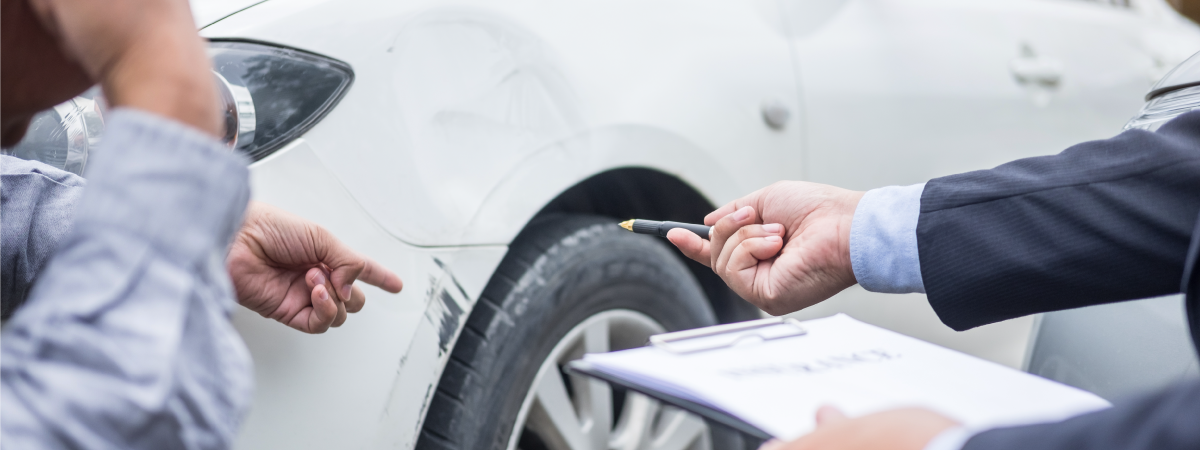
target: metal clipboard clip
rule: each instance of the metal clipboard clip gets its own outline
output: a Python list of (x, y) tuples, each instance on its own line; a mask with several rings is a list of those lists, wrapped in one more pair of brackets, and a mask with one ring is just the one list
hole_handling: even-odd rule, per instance
[(751, 342), (758, 342), (805, 335), (807, 331), (797, 320), (790, 318), (769, 318), (763, 319), (656, 335), (650, 336), (650, 345), (677, 354), (685, 354), (730, 347)]

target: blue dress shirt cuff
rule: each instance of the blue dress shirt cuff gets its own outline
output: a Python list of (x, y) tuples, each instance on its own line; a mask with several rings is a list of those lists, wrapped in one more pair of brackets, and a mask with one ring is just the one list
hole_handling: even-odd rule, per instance
[(920, 200), (925, 185), (923, 183), (909, 186), (893, 186), (870, 190), (861, 198), (853, 217), (850, 236), (850, 249), (852, 268), (858, 283), (867, 291), (889, 293), (925, 293), (918, 255), (916, 231), (920, 210)]
[(925, 446), (923, 450), (961, 450), (967, 441), (974, 436), (975, 431), (959, 426), (944, 431), (937, 435)]

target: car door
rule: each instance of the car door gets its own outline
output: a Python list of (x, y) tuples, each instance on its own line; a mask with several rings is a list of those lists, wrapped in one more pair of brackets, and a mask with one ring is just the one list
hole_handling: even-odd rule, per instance
[(1017, 40), (1019, 53), (1010, 63), (1009, 68), (1032, 107), (1014, 131), (1043, 139), (1047, 152), (1056, 152), (1081, 141), (1111, 137), (1120, 131), (1121, 127), (1142, 104), (1144, 95), (1163, 73), (1161, 66), (1164, 52), (1145, 33), (1148, 23), (1126, 2), (1034, 0), (1009, 1), (1005, 18), (1008, 29)]
[[(804, 175), (807, 180), (863, 190), (884, 186), (919, 183), (940, 176), (987, 168), (1022, 157), (1056, 153), (1077, 142), (1112, 136), (1138, 107), (1151, 79), (1152, 63), (1139, 32), (1138, 16), (1127, 9), (1081, 1), (1027, 0), (780, 0), (781, 13), (787, 20), (797, 63), (805, 121)], [(804, 319), (843, 311), (866, 321), (1018, 368), (1021, 364), (1032, 319), (1023, 318), (957, 333), (942, 325), (922, 295), (884, 297), (856, 287), (799, 314)]]
[[(1009, 2), (1025, 0), (825, 0), (825, 21), (817, 22), (806, 0), (780, 0), (783, 14), (794, 23), (790, 30), (800, 78), (807, 144), (804, 157), (807, 180), (863, 190), (884, 186), (920, 183), (937, 176), (990, 167), (1012, 159), (1060, 150), (1062, 136), (1027, 132), (1036, 118), (1028, 116), (1039, 108), (1014, 78), (1009, 64), (1021, 54), (1020, 39), (1013, 31)], [(870, 293), (856, 286), (796, 315), (803, 319), (844, 312), (864, 321), (1013, 367), (1020, 367), (1032, 319), (1017, 319), (958, 333), (942, 324), (922, 294), (899, 296)]]
[(806, 178), (857, 189), (921, 182), (933, 177), (990, 167), (1017, 158), (1058, 152), (1081, 141), (1111, 137), (1140, 105), (1142, 95), (1164, 71), (1191, 53), (1176, 48), (1194, 38), (1194, 27), (1167, 20), (1147, 3), (1043, 0), (780, 0), (782, 13), (792, 22), (792, 42), (795, 50), (806, 118)]
[(857, 189), (868, 189), (886, 185), (916, 183), (941, 175), (991, 166), (1011, 159), (1050, 151), (1050, 136), (1031, 136), (1021, 131), (1030, 121), (1023, 116), (1034, 108), (1010, 70), (1010, 64), (1020, 53), (1020, 41), (1011, 26), (1009, 0), (846, 0), (837, 2), (836, 10), (823, 24), (811, 25), (808, 1), (782, 0), (784, 15), (795, 23), (792, 36), (806, 116), (807, 152), (806, 179)]

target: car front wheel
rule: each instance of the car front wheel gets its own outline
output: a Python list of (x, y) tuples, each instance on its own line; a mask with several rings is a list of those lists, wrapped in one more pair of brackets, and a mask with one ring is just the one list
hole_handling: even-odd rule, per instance
[(417, 449), (573, 450), (644, 449), (710, 450), (742, 447), (740, 437), (726, 429), (710, 427), (699, 418), (640, 395), (611, 387), (602, 382), (564, 373), (563, 365), (586, 354), (644, 346), (651, 334), (716, 324), (714, 316), (698, 283), (678, 257), (660, 239), (629, 233), (617, 227), (610, 218), (559, 215), (538, 218), (517, 237), (470, 315), (432, 399)]

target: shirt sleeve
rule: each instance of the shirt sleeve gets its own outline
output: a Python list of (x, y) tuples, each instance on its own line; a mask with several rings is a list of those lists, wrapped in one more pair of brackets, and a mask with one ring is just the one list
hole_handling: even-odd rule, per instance
[(7, 320), (25, 300), (36, 278), (70, 229), (75, 208), (85, 185), (83, 178), (40, 162), (25, 160), (5, 155), (0, 157), (0, 218), (4, 219), (0, 231), (0, 320)]
[(889, 293), (925, 293), (919, 262), (916, 231), (920, 212), (920, 201), (925, 184), (886, 187), (868, 191), (861, 199), (855, 211), (851, 226), (850, 245), (852, 269), (859, 284), (867, 291)]
[(217, 449), (230, 447), (251, 395), (252, 383), (249, 354), (227, 318), (235, 302), (223, 256), (239, 226), (249, 197), (246, 161), (208, 136), (180, 124), (136, 110), (118, 110), (109, 115), (107, 135), (90, 159), (87, 187), (79, 201), (73, 225), (34, 286), (28, 300), (6, 325), (0, 345), (0, 402), (4, 416), (0, 428), (0, 448), (164, 448)]

